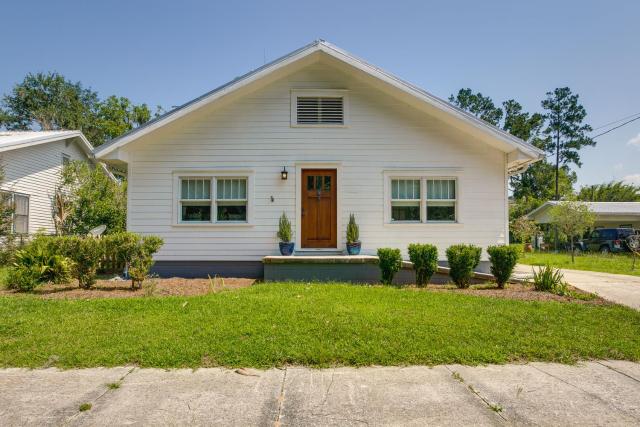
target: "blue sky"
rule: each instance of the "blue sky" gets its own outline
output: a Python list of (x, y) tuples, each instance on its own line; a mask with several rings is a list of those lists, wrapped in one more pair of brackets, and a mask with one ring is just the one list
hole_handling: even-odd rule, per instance
[[(0, 71), (0, 93), (5, 93), (28, 72), (56, 70), (72, 80), (79, 80), (105, 96), (114, 94), (166, 108), (178, 105), (275, 58), (321, 37), (443, 98), (463, 87), (472, 87), (500, 102), (513, 97), (529, 110), (537, 111), (546, 91), (569, 85), (580, 97), (589, 114), (588, 121), (594, 128), (640, 111), (640, 35), (637, 24), (640, 2), (634, 1), (431, 1), (269, 1), (262, 2), (170, 1), (12, 1), (4, 4), (0, 38), (3, 42)], [(640, 120), (598, 139), (597, 147), (583, 149), (583, 167), (578, 170), (579, 185), (626, 178), (640, 184)]]

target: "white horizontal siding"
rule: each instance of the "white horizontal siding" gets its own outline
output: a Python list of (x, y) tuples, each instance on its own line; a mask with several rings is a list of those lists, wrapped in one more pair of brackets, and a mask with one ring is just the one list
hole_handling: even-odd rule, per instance
[[(505, 162), (504, 154), (333, 68), (316, 64), (232, 103), (161, 131), (127, 147), (130, 158), (128, 227), (133, 231), (157, 234), (165, 239), (165, 244), (157, 256), (158, 260), (256, 260), (278, 252), (276, 234), (279, 215), (285, 211), (296, 228), (296, 162), (341, 162), (341, 176), (338, 183), (341, 200), (341, 231), (344, 235), (349, 213), (354, 213), (359, 224), (364, 253), (374, 253), (378, 247), (389, 246), (404, 249), (412, 242), (427, 242), (437, 244), (442, 259), (448, 245), (464, 242), (484, 246), (505, 242), (506, 221)], [(212, 169), (227, 168), (250, 169), (255, 170), (254, 206), (255, 210), (253, 227), (196, 227), (172, 226), (173, 202), (172, 171), (190, 168)], [(460, 224), (384, 225), (383, 171), (405, 168), (457, 168), (460, 192)], [(349, 89), (350, 119), (346, 128), (299, 128), (290, 126), (290, 92), (292, 88)], [(289, 172), (289, 180), (281, 181), (279, 172), (285, 165)]]
[(0, 185), (2, 189), (29, 195), (29, 233), (34, 233), (40, 231), (47, 233), (55, 233), (53, 218), (52, 200), (59, 182), (62, 169), (62, 155), (67, 154), (71, 160), (86, 160), (87, 157), (75, 142), (63, 140), (50, 142), (0, 153), (0, 161), (5, 171), (5, 179)]

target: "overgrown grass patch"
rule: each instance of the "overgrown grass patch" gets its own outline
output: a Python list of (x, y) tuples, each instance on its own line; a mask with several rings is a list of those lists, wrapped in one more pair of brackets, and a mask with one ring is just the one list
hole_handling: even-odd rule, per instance
[(64, 368), (127, 365), (163, 368), (213, 366), (266, 368), (291, 364), (321, 367), (340, 365), (394, 365), (460, 363), (464, 364), (501, 363), (517, 360), (572, 362), (582, 359), (617, 359), (640, 360), (640, 312), (620, 306), (599, 306), (569, 303), (522, 301), (479, 297), (452, 293), (418, 292), (401, 289), (334, 284), (270, 284), (194, 297), (180, 297), (74, 300), (45, 300), (32, 296), (0, 297), (0, 366), (41, 367), (55, 359), (54, 365)]
[(535, 252), (533, 253), (526, 253), (519, 259), (519, 263), (524, 264), (540, 266), (548, 264), (553, 267), (580, 270), (633, 275), (640, 276), (640, 259), (636, 260), (635, 268), (633, 268), (633, 259), (631, 254), (609, 254), (605, 255), (588, 253), (575, 256), (575, 263), (572, 263), (570, 254), (566, 253), (551, 253)]

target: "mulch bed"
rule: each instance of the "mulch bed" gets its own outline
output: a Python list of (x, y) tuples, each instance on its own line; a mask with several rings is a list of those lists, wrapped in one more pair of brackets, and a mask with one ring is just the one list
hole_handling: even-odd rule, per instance
[[(120, 298), (154, 296), (189, 296), (204, 295), (224, 290), (234, 290), (248, 287), (256, 283), (256, 279), (238, 278), (217, 278), (212, 281), (208, 279), (189, 279), (173, 277), (175, 278), (155, 278), (147, 280), (141, 289), (131, 289), (131, 281), (117, 280), (98, 280), (93, 288), (87, 290), (79, 288), (77, 284), (59, 285), (46, 284), (38, 288), (31, 293), (45, 299), (84, 299), (107, 298)], [(548, 301), (571, 302), (586, 304), (604, 305), (612, 303), (597, 296), (589, 294), (575, 288), (569, 287), (575, 294), (582, 295), (584, 299), (535, 291), (532, 286), (520, 283), (509, 283), (505, 289), (498, 289), (495, 284), (484, 283), (482, 284), (473, 284), (467, 289), (459, 289), (451, 284), (430, 284), (424, 288), (417, 288), (409, 285), (407, 289), (418, 292), (445, 292), (497, 298), (536, 301)], [(17, 295), (25, 295), (11, 290), (0, 290), (0, 296)]]

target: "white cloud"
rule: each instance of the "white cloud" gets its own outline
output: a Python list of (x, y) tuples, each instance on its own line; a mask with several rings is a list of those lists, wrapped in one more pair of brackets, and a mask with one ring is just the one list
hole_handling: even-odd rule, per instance
[(631, 174), (633, 175), (628, 175), (623, 178), (623, 181), (627, 183), (636, 185), (640, 185), (640, 174)]
[(632, 138), (627, 142), (627, 145), (631, 146), (635, 146), (639, 148), (640, 148), (640, 132), (639, 134)]

